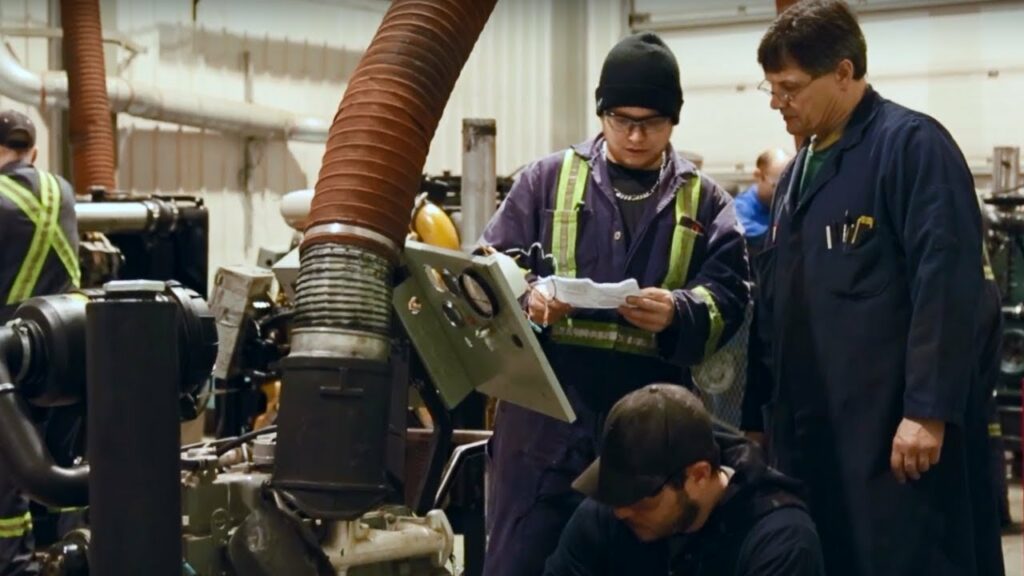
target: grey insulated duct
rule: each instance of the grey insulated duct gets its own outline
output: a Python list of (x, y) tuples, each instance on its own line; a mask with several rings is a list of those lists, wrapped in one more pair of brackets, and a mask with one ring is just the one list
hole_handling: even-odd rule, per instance
[(349, 83), (331, 129), (302, 244), (295, 321), (289, 357), (284, 361), (278, 444), (273, 483), (305, 512), (320, 517), (352, 519), (379, 503), (389, 493), (385, 459), (392, 372), (389, 368), (392, 276), (407, 231), (429, 145), (459, 75), (497, 0), (394, 0)]
[[(111, 111), (148, 119), (241, 134), (258, 138), (283, 138), (291, 140), (318, 143), (327, 140), (329, 123), (322, 118), (301, 116), (281, 109), (222, 98), (198, 95), (194, 93), (169, 90), (132, 82), (121, 78), (110, 76), (105, 79)], [(67, 109), (69, 105), (69, 85), (67, 73), (60, 71), (37, 73), (29, 70), (16, 60), (5, 47), (0, 47), (0, 94), (22, 103), (42, 108), (58, 107)]]

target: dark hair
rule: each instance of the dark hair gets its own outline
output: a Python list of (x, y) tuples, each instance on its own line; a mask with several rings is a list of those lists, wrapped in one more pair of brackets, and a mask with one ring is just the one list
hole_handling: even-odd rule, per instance
[(694, 464), (705, 461), (709, 463), (712, 473), (718, 472), (722, 468), (720, 450), (716, 444), (713, 450), (708, 453), (706, 458), (700, 459), (688, 465), (681, 470), (669, 477), (666, 484), (675, 487), (682, 487), (685, 483), (688, 476), (687, 469)]
[(758, 62), (766, 72), (777, 72), (783, 69), (787, 60), (791, 60), (813, 77), (818, 77), (833, 71), (845, 58), (852, 62), (854, 71), (853, 78), (859, 80), (867, 73), (866, 43), (856, 18), (846, 3), (841, 0), (803, 0), (787, 9), (776, 18), (762, 38), (758, 50)]

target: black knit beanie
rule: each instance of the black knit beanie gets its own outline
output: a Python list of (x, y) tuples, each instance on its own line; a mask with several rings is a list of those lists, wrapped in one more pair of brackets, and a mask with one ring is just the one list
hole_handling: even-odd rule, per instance
[(625, 106), (633, 106), (653, 109), (671, 118), (674, 124), (678, 123), (683, 99), (678, 64), (672, 52), (655, 33), (645, 32), (626, 37), (614, 46), (608, 54), (603, 65), (598, 86), (595, 92), (598, 116), (608, 109)]

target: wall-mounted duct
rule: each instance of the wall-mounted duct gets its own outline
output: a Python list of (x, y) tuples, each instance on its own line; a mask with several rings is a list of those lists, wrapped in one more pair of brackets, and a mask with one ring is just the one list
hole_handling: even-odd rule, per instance
[[(215, 97), (199, 96), (190, 92), (176, 92), (130, 82), (121, 78), (107, 76), (106, 85), (111, 111), (148, 119), (241, 134), (258, 138), (282, 138), (299, 141), (318, 143), (326, 141), (330, 124), (326, 119), (297, 115), (281, 109)], [(68, 108), (68, 76), (63, 72), (46, 72), (39, 74), (29, 70), (14, 58), (6, 48), (0, 46), (0, 94), (22, 103), (43, 108), (52, 107)]]
[(85, 193), (95, 186), (111, 193), (115, 188), (114, 138), (107, 92), (99, 0), (61, 0), (61, 16), (64, 35), (63, 50), (70, 94), (69, 124), (73, 164), (74, 189), (79, 193)]

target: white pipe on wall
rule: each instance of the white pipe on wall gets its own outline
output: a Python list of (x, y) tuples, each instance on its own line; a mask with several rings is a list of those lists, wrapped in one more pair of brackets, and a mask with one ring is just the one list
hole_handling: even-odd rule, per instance
[[(259, 138), (283, 138), (297, 141), (319, 143), (326, 142), (331, 122), (327, 119), (297, 115), (288, 111), (256, 104), (182, 92), (175, 92), (133, 83), (119, 77), (107, 77), (107, 89), (112, 111), (148, 119), (236, 133)], [(0, 94), (25, 104), (41, 107), (68, 108), (68, 81), (64, 71), (50, 71), (39, 74), (27, 69), (5, 48), (0, 47)]]

